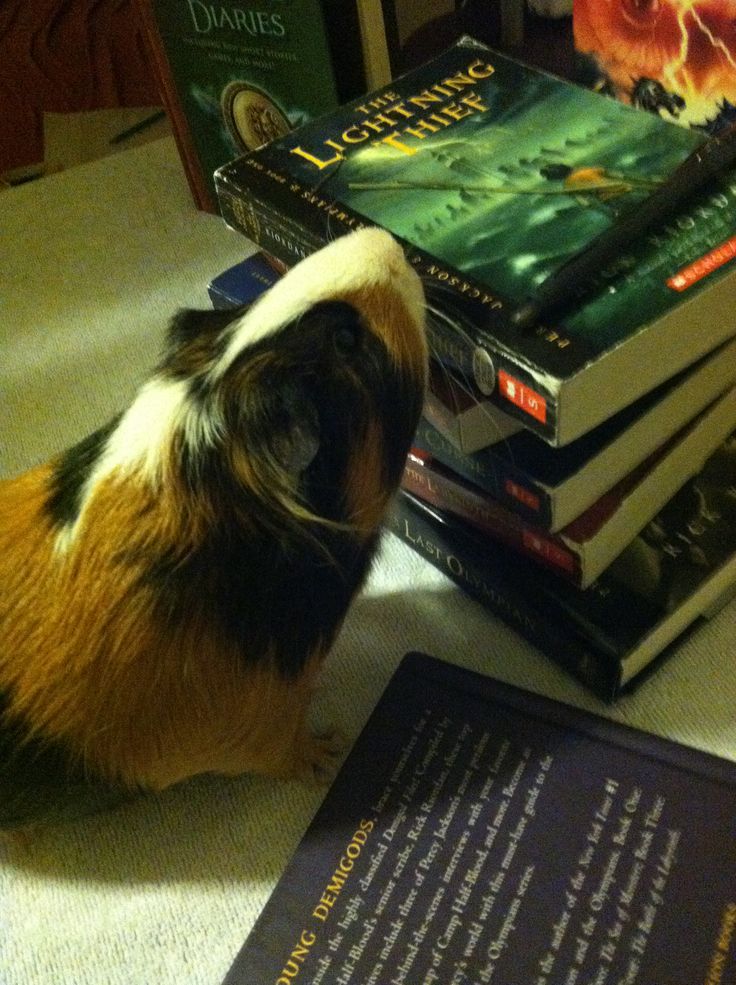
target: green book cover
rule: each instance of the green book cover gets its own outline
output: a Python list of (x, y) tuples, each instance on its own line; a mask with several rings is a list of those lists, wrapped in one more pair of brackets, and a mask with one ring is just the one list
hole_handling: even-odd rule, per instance
[(211, 204), (217, 203), (212, 172), (227, 162), (337, 106), (338, 89), (323, 5), (319, 0), (244, 0), (211, 3), (201, 0), (140, 0), (140, 6), (175, 130), (187, 129), (189, 166), (199, 166)]
[[(328, 114), (220, 171), (218, 190), (225, 218), (287, 261), (344, 231), (365, 223), (386, 226), (412, 249), (434, 307), (457, 314), (466, 342), (438, 321), (431, 327), (435, 354), (467, 371), (478, 345), (488, 354), (499, 404), (556, 444), (567, 443), (708, 351), (735, 330), (721, 314), (719, 282), (729, 281), (733, 298), (736, 248), (736, 178), (731, 174), (604, 269), (592, 291), (559, 323), (542, 326), (525, 338), (508, 327), (508, 311), (531, 294), (543, 279), (653, 191), (706, 137), (531, 68), (465, 38), (436, 59), (385, 88)], [(667, 332), (641, 332), (656, 325)], [(696, 295), (701, 311), (690, 310)]]

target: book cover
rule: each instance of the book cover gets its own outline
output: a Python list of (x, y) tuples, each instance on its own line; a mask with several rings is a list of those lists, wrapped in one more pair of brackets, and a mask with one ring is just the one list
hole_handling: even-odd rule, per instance
[(303, 838), (225, 980), (226, 985), (410, 985), (489, 985), (553, 985), (728, 982), (736, 970), (736, 857), (731, 850), (736, 836), (736, 768), (733, 763), (581, 711), (420, 654), (406, 654)]
[(347, 60), (342, 41), (330, 33), (351, 28), (360, 52), (357, 12), (352, 4), (337, 4), (332, 0), (282, 0), (278, 3), (230, 2), (205, 3), (200, 0), (137, 0), (158, 79), (196, 204), (206, 211), (216, 211), (217, 199), (212, 172), (228, 161), (337, 106), (340, 94), (345, 99), (363, 90), (360, 57)]
[(581, 78), (619, 99), (661, 116), (666, 120), (716, 133), (736, 122), (736, 7), (732, 0), (665, 0), (655, 3), (632, 3), (628, 0), (610, 0), (606, 4), (595, 0), (573, 0), (573, 27), (575, 49), (579, 56)]
[(477, 440), (485, 433), (485, 447), (471, 454), (459, 451), (458, 418), (463, 413), (456, 403), (441, 413), (442, 395), (437, 387), (428, 396), (416, 436), (416, 444), (460, 476), (488, 492), (516, 512), (554, 533), (566, 526), (736, 381), (736, 340), (732, 340), (575, 441), (562, 448), (552, 448), (526, 428), (510, 436), (497, 426), (498, 413), (484, 419), (482, 408), (489, 410), (483, 401), (475, 411), (467, 407)]
[(277, 281), (280, 275), (268, 258), (262, 253), (255, 253), (239, 263), (223, 271), (212, 280), (208, 286), (208, 292), (213, 308), (226, 309), (248, 304), (253, 301)]
[(405, 243), (429, 291), (431, 345), (436, 357), (475, 377), (482, 392), (553, 444), (567, 444), (734, 334), (730, 313), (736, 274), (736, 182), (730, 173), (669, 222), (642, 239), (601, 274), (599, 282), (568, 317), (527, 334), (514, 332), (507, 316), (550, 273), (640, 201), (705, 140), (704, 136), (521, 64), (466, 38), (420, 69), (218, 170), (216, 181), (223, 217), (266, 250), (291, 263), (338, 235), (364, 223), (384, 225)]
[(582, 514), (555, 534), (525, 519), (473, 484), (465, 481), (421, 449), (415, 446), (409, 454), (401, 486), (434, 506), (464, 519), (480, 533), (525, 554), (581, 587), (588, 587), (613, 561), (688, 479), (700, 472), (709, 456), (721, 445), (736, 425), (736, 386), (725, 392), (694, 420), (607, 492)]

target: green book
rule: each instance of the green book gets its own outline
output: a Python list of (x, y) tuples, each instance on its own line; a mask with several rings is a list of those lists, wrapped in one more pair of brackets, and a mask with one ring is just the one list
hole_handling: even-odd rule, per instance
[(405, 243), (427, 287), (433, 355), (471, 376), (491, 399), (555, 446), (568, 443), (684, 368), (736, 332), (732, 311), (736, 287), (736, 176), (727, 174), (666, 223), (637, 241), (599, 276), (568, 316), (523, 335), (512, 328), (508, 316), (546, 277), (652, 192), (706, 137), (534, 69), (465, 38), (426, 65), (220, 169), (215, 179), (224, 219), (289, 264), (338, 235), (368, 223), (386, 227)]
[(227, 161), (336, 107), (340, 98), (348, 98), (363, 90), (363, 70), (360, 55), (348, 60), (338, 39), (349, 29), (359, 39), (356, 5), (329, 0), (272, 0), (268, 5), (247, 0), (209, 3), (202, 0), (138, 0), (163, 98), (168, 111), (195, 200), (200, 208), (214, 212), (217, 201), (212, 173)]

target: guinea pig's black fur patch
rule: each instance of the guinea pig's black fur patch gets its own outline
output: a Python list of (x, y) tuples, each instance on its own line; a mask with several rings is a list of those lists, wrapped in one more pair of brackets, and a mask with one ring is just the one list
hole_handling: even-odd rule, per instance
[(59, 526), (74, 522), (78, 516), (84, 487), (110, 436), (119, 422), (119, 416), (82, 440), (59, 456), (54, 465), (51, 480), (51, 486), (46, 504), (46, 510), (53, 523)]

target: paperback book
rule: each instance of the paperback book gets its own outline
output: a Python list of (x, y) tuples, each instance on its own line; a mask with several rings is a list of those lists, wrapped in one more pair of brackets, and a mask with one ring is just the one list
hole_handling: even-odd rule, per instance
[(581, 587), (586, 588), (603, 572), (686, 481), (700, 471), (708, 457), (717, 449), (736, 426), (736, 390), (736, 386), (726, 392), (654, 454), (609, 490), (582, 514), (555, 534), (527, 520), (476, 486), (462, 479), (421, 449), (414, 447), (405, 465), (402, 487), (434, 506), (464, 519), (482, 535), (525, 554)]
[(661, 116), (666, 120), (716, 133), (736, 123), (736, 12), (732, 0), (691, 0), (687, 2), (635, 3), (619, 0), (603, 3), (598, 0), (574, 0), (573, 11), (574, 44), (580, 63), (580, 78), (624, 101)]
[(508, 315), (551, 273), (637, 205), (705, 140), (705, 136), (526, 66), (465, 37), (430, 63), (221, 168), (215, 177), (223, 217), (264, 249), (290, 264), (352, 228), (373, 224), (387, 227), (404, 243), (428, 290), (433, 355), (474, 379), (482, 393), (554, 445), (567, 444), (734, 335), (732, 300), (736, 282), (736, 181), (732, 172), (724, 175), (672, 219), (639, 240), (605, 270), (563, 318), (524, 333), (514, 330)]
[(304, 836), (226, 978), (225, 985), (452, 985), (583, 985), (730, 982), (736, 970), (736, 855), (736, 768), (733, 763), (575, 709), (414, 652), (405, 656)]
[(387, 524), (388, 529), (477, 601), (532, 643), (535, 647), (605, 701), (611, 701), (638, 684), (677, 651), (677, 642), (704, 620), (711, 617), (736, 594), (736, 445), (733, 438), (716, 454), (698, 479), (689, 481), (589, 589), (581, 590), (528, 557), (480, 536), (468, 524), (403, 491), (394, 502)]
[[(515, 512), (552, 532), (558, 531), (574, 520), (736, 381), (736, 340), (732, 340), (564, 448), (553, 448), (525, 428), (511, 435), (499, 419), (507, 417), (482, 401), (474, 407), (461, 386), (449, 405), (447, 373), (443, 374), (444, 391), (433, 380), (416, 436), (417, 445), (460, 476), (484, 490)], [(476, 453), (461, 450), (462, 433), (484, 443)]]
[(251, 303), (278, 280), (281, 275), (272, 262), (262, 253), (255, 253), (216, 276), (208, 286), (208, 293), (213, 307), (217, 309), (229, 309)]
[(509, 416), (481, 393), (470, 381), (460, 380), (445, 367), (431, 359), (429, 380), (423, 411), (425, 419), (454, 445), (458, 452), (468, 456), (525, 430), (520, 422)]
[(347, 57), (342, 39), (349, 32), (356, 40), (360, 51), (360, 33), (355, 4), (323, 0), (297, 0), (258, 7), (230, 2), (212, 4), (194, 0), (137, 0), (160, 88), (196, 205), (207, 211), (218, 211), (213, 171), (230, 160), (335, 107), (339, 101), (364, 91), (361, 58)]

